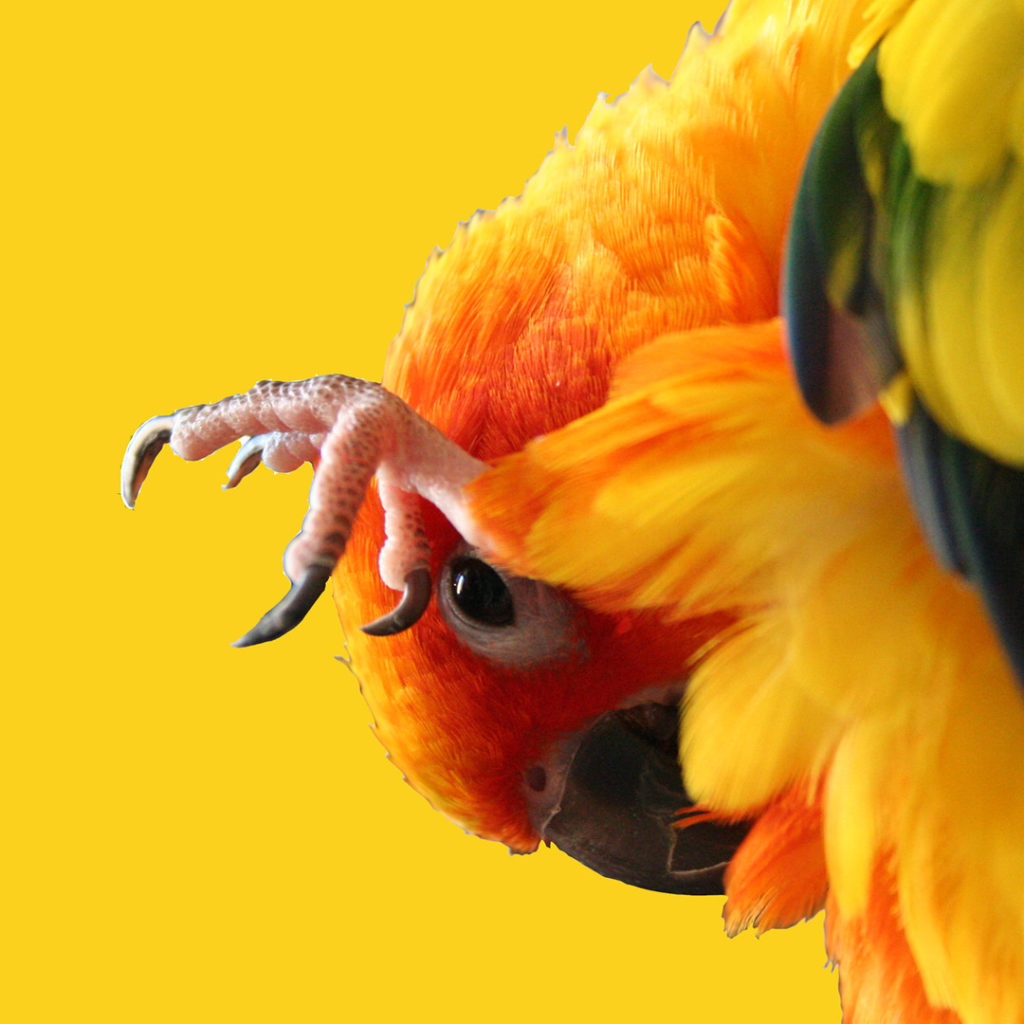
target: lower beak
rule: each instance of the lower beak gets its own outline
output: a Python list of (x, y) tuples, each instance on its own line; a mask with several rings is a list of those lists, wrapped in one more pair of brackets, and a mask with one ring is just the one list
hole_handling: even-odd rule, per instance
[(723, 894), (724, 869), (747, 833), (748, 825), (703, 820), (680, 828), (680, 815), (694, 805), (684, 786), (678, 755), (679, 706), (649, 703), (605, 713), (584, 733), (564, 773), (564, 787), (558, 807), (543, 826), (543, 837), (577, 860), (601, 874), (635, 886), (663, 892), (686, 894)]

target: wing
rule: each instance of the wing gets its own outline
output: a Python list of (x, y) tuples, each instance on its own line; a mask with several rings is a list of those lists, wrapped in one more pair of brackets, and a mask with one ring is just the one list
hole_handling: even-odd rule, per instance
[(897, 427), (907, 485), (933, 549), (944, 564), (960, 572), (980, 590), (1019, 678), (1024, 681), (1024, 179), (1020, 162), (1024, 133), (1024, 6), (1011, 0), (954, 3), (918, 0), (904, 12), (892, 5), (864, 37), (864, 45), (883, 33), (839, 96), (823, 123), (804, 172), (794, 212), (786, 268), (786, 308), (792, 356), (800, 387), (811, 409), (825, 422), (842, 421), (881, 398)]

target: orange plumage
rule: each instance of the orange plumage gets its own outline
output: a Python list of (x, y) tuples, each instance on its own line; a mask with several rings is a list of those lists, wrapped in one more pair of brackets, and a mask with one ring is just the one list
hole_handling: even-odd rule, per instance
[[(647, 72), (614, 105), (599, 101), (572, 147), (559, 141), (521, 196), (474, 218), (428, 266), (385, 366), (384, 384), (471, 454), (487, 461), (504, 455), (602, 405), (621, 359), (658, 336), (711, 324), (760, 322), (777, 314), (783, 236), (801, 162), (825, 107), (847, 71), (841, 56), (857, 28), (854, 10), (798, 8), (779, 26), (766, 25), (763, 14), (778, 5), (764, 2), (734, 14), (735, 30), (710, 43), (696, 31), (670, 85)], [(492, 666), (468, 663), (457, 640), (430, 611), (414, 637), (397, 637), (385, 646), (352, 635), (353, 654), (383, 742), (418, 789), (473, 830), (527, 848), (536, 842), (522, 826), (483, 827), (494, 813), (497, 784), (474, 798), (481, 777), (514, 779), (513, 766), (482, 771), (481, 764), (511, 759), (539, 728), (544, 743), (651, 682), (678, 678), (711, 635), (699, 610), (672, 624), (621, 606), (611, 618), (584, 606), (585, 632), (594, 648), (581, 681), (562, 697), (548, 680), (534, 689), (547, 695), (531, 708), (514, 680), (501, 685), (518, 693), (515, 705), (491, 704)], [(380, 509), (370, 500), (361, 514), (335, 582), (336, 602), (346, 624), (379, 616), (391, 600), (384, 588), (368, 584), (381, 542)], [(458, 540), (437, 517), (434, 569)], [(477, 682), (457, 690), (441, 679), (453, 663)], [(491, 736), (490, 753), (460, 745), (474, 734)], [(420, 733), (429, 733), (432, 757), (422, 757)], [(427, 763), (445, 779), (419, 775)], [(475, 809), (465, 815), (456, 806), (468, 801)], [(602, 680), (607, 670), (620, 682)]]
[[(365, 478), (379, 465), (387, 478), (369, 494), (347, 536), (350, 503), (327, 540), (348, 544), (335, 577), (335, 600), (346, 625), (379, 618), (395, 601), (376, 573), (390, 492), (392, 525), (404, 516), (435, 582), (435, 602), (388, 640), (349, 633), (352, 658), (382, 742), (414, 787), (462, 827), (525, 852), (536, 847), (571, 801), (557, 786), (576, 771), (578, 737), (612, 721), (669, 756), (678, 785), (674, 734), (659, 714), (685, 685), (679, 754), (687, 793), (700, 806), (667, 837), (666, 879), (705, 824), (750, 824), (725, 875), (727, 928), (786, 926), (827, 906), (829, 951), (839, 963), (846, 1021), (1011, 1024), (1024, 1022), (1024, 706), (978, 598), (934, 561), (906, 498), (888, 422), (878, 406), (840, 428), (826, 429), (805, 410), (787, 364), (778, 295), (786, 228), (804, 157), (828, 105), (850, 71), (849, 59), (899, 18), (904, 4), (736, 1), (722, 33), (709, 41), (694, 35), (671, 83), (644, 74), (613, 106), (599, 101), (573, 146), (559, 142), (520, 197), (473, 219), (428, 266), (385, 368), (384, 385), (406, 405), (335, 380), (339, 422), (370, 410), (338, 447)], [(462, 454), (460, 482), (479, 459), (494, 465), (459, 492), (448, 514), (419, 501), (438, 481), (411, 482), (410, 437), (442, 465)], [(472, 575), (526, 595), (515, 615), (501, 621), (503, 595), (476, 623), (458, 605)], [(298, 435), (296, 459), (332, 423), (288, 406), (287, 430), (277, 407), (260, 422)], [(177, 443), (165, 417), (139, 442), (128, 491), (134, 493), (164, 432)], [(676, 793), (648, 774), (645, 760), (637, 783), (665, 805)], [(503, 641), (523, 611), (537, 634), (520, 646)], [(440, 429), (444, 444), (408, 412), (410, 408)], [(716, 867), (713, 842), (699, 869)], [(586, 849), (609, 837), (583, 832)]]
[[(693, 330), (654, 341), (623, 362), (606, 406), (506, 459), (470, 487), (475, 511), (514, 570), (559, 583), (603, 611), (644, 607), (672, 618), (730, 610), (737, 624), (718, 638), (690, 679), (683, 722), (682, 758), (689, 790), (708, 807), (729, 815), (761, 815), (730, 871), (728, 920), (786, 924), (803, 907), (813, 912), (823, 897), (813, 851), (822, 848), (829, 878), (829, 932), (832, 954), (840, 961), (846, 1022), (888, 1020), (1020, 1021), (1024, 1016), (1024, 825), (1020, 753), (1024, 746), (1024, 706), (977, 598), (933, 561), (907, 502), (886, 420), (877, 407), (868, 417), (831, 431), (811, 420), (791, 385), (778, 322)], [(805, 886), (781, 894), (770, 872), (795, 856), (808, 869)], [(815, 796), (805, 813), (792, 811), (808, 791)]]

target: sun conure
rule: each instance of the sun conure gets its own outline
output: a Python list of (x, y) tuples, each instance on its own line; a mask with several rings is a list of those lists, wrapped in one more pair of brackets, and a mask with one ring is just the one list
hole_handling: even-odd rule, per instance
[[(839, 964), (846, 1022), (1024, 1022), (1024, 703), (981, 600), (934, 556), (908, 498), (887, 413), (928, 402), (936, 429), (951, 431), (932, 395), (957, 384), (956, 372), (922, 385), (906, 340), (893, 341), (894, 279), (910, 270), (875, 244), (890, 216), (887, 181), (869, 155), (899, 147), (901, 111), (877, 112), (886, 48), (914, 19), (918, 4), (737, 1), (712, 39), (694, 32), (670, 84), (647, 73), (615, 104), (598, 103), (573, 144), (558, 143), (519, 198), (474, 218), (427, 267), (378, 385), (334, 375), (296, 383), (263, 382), (248, 393), (150, 420), (135, 434), (124, 462), (123, 491), (130, 505), (162, 444), (191, 460), (247, 436), (228, 474), (232, 486), (262, 461), (279, 472), (316, 463), (309, 513), (284, 562), (293, 588), (239, 643), (268, 641), (298, 623), (332, 576), (343, 622), (368, 624), (349, 646), (381, 739), (408, 780), (441, 811), (467, 829), (526, 853), (547, 839), (611, 878), (670, 892), (725, 892), (728, 929), (783, 927), (826, 907), (829, 953)], [(811, 164), (798, 202), (802, 168), (818, 129), (863, 104), (878, 125), (866, 163)], [(950, 40), (1004, 5), (976, 3), (966, 25), (933, 14), (921, 31), (938, 53), (937, 24)], [(786, 237), (794, 201), (799, 211), (787, 268), (796, 375), (779, 312)], [(941, 84), (975, 81), (959, 48)], [(882, 352), (882, 371), (865, 377), (857, 362)], [(969, 432), (959, 438), (998, 461), (1002, 456)], [(985, 589), (987, 570), (952, 560)], [(913, 270), (919, 296), (931, 271), (927, 259)]]

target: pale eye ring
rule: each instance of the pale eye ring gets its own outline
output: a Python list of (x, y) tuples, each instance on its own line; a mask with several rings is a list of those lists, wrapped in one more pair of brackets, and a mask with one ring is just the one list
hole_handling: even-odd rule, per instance
[(583, 655), (585, 651), (573, 606), (558, 589), (536, 580), (506, 574), (480, 557), (478, 552), (467, 545), (460, 545), (449, 558), (438, 580), (437, 593), (441, 614), (457, 638), (482, 658), (505, 665), (524, 668)]

